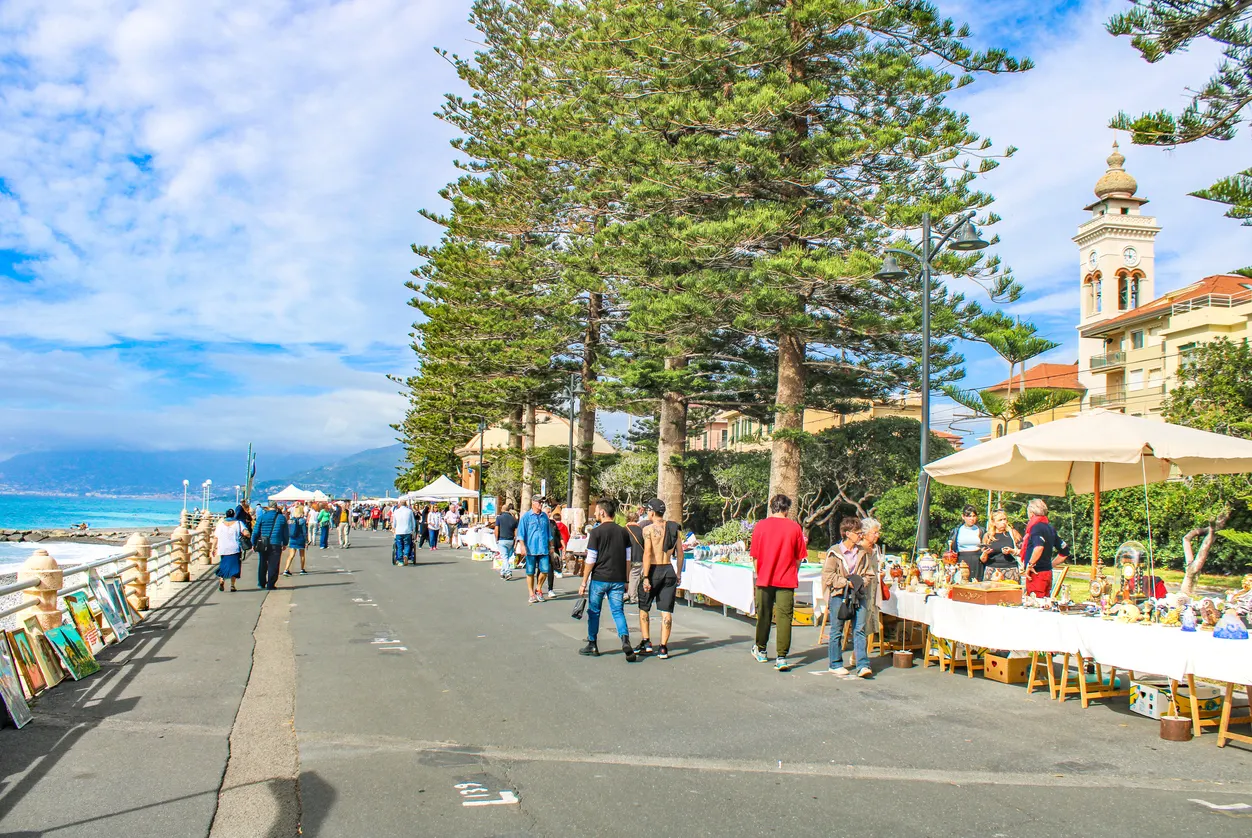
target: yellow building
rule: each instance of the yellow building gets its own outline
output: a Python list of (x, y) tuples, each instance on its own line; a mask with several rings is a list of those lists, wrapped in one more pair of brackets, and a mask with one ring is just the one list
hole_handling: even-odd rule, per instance
[(1081, 287), (1079, 381), (1085, 388), (1082, 408), (1104, 407), (1140, 416), (1157, 417), (1180, 368), (1196, 345), (1224, 337), (1235, 341), (1249, 338), (1252, 315), (1252, 280), (1238, 275), (1214, 275), (1158, 298), (1154, 294), (1154, 239), (1161, 229), (1154, 218), (1140, 214), (1146, 199), (1136, 197), (1137, 183), (1123, 168), (1124, 159), (1115, 146), (1106, 171), (1094, 187), (1098, 201), (1085, 208), (1093, 213), (1073, 239), (1079, 248)]
[[(694, 434), (688, 445), (691, 450), (726, 449), (738, 452), (770, 450), (771, 445), (770, 434), (773, 428), (773, 422), (762, 423), (739, 412), (731, 410), (718, 412), (704, 427), (693, 428)], [(815, 434), (827, 429), (869, 419), (891, 416), (905, 417), (920, 421), (921, 414), (920, 397), (912, 396), (894, 402), (873, 403), (866, 401), (862, 410), (846, 414), (814, 409), (804, 409), (802, 427), (804, 431)], [(934, 433), (960, 447), (960, 436), (931, 429)]]

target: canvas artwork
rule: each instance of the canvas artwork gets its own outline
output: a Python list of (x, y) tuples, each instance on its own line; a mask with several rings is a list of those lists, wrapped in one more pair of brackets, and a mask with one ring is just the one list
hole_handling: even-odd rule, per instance
[(27, 687), (29, 696), (33, 697), (46, 688), (47, 684), (24, 627), (8, 632), (8, 640), (11, 652), (19, 674)]
[(44, 636), (36, 617), (32, 616), (26, 618), (24, 622), (26, 633), (43, 674), (48, 687), (56, 686), (64, 679), (65, 675), (57, 654), (49, 642)]
[(99, 671), (99, 666), (85, 642), (74, 626), (67, 624), (47, 631), (45, 635), (55, 649), (65, 667), (75, 681)]
[(122, 583), (119, 579), (113, 578), (106, 581), (110, 590), (114, 595), (115, 600), (118, 604), (128, 625), (132, 627), (138, 623), (140, 619), (136, 611), (129, 601), (126, 597), (124, 587)]
[(87, 647), (93, 655), (104, 649), (105, 645), (90, 610), (87, 595), (82, 591), (77, 591), (67, 595), (63, 599), (65, 605), (79, 636), (85, 641)]
[(31, 721), (32, 716), (28, 705), (12, 658), (6, 642), (0, 642), (0, 698), (3, 702), (11, 719), (18, 729)]
[(128, 623), (112, 592), (99, 575), (95, 568), (87, 570), (88, 586), (96, 600), (104, 619), (112, 630), (115, 638), (119, 642), (126, 639), (130, 633)]

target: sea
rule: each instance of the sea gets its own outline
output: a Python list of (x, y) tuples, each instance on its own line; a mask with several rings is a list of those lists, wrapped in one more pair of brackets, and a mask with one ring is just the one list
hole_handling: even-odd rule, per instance
[[(85, 521), (93, 531), (176, 526), (183, 507), (182, 499), (111, 498), (107, 497), (68, 497), (25, 495), (0, 495), (0, 529), (68, 529)], [(62, 566), (81, 563), (106, 556), (120, 549), (116, 546), (69, 543), (24, 543), (0, 542), (0, 575), (15, 571), (32, 551), (41, 547), (48, 549)], [(213, 505), (225, 509), (229, 502), (219, 501)]]

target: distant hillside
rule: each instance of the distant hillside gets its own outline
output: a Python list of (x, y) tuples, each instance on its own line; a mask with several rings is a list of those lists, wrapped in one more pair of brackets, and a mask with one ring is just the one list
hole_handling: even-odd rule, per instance
[(326, 465), (295, 472), (279, 480), (257, 481), (254, 497), (262, 498), (292, 483), (306, 490), (320, 490), (333, 497), (347, 497), (353, 494), (364, 497), (395, 493), (395, 480), (398, 474), (397, 470), (404, 458), (404, 448), (400, 443), (386, 447), (366, 450)]
[[(182, 495), (184, 478), (190, 481), (190, 495), (198, 496), (199, 488), (206, 478), (213, 480), (215, 497), (234, 497), (233, 486), (244, 483), (246, 452), (195, 451), (152, 452), (79, 450), (67, 451), (35, 452), (17, 455), (0, 463), (0, 493), (28, 493), (93, 494), (178, 497)], [(266, 454), (257, 454), (257, 480), (308, 468), (326, 456)]]

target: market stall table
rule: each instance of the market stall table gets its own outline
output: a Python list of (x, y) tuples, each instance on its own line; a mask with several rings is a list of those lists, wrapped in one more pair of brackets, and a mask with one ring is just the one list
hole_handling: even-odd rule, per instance
[[(723, 605), (723, 611), (728, 606), (749, 615), (755, 615), (755, 596), (754, 569), (752, 565), (745, 563), (698, 560), (688, 557), (684, 565), (680, 588), (690, 594), (701, 594)], [(805, 563), (800, 566), (799, 579), (799, 590), (809, 589), (814, 604), (821, 599), (821, 564)]]

